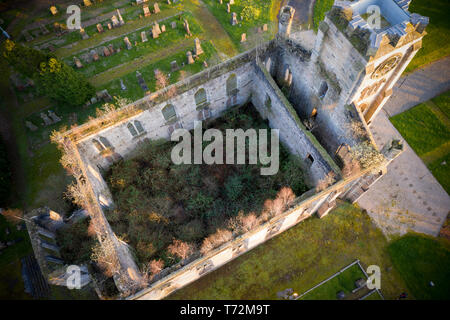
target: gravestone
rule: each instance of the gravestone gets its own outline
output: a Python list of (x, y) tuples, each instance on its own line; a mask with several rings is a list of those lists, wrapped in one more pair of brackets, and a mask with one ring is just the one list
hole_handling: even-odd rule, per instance
[(89, 39), (89, 37), (87, 33), (85, 32), (84, 28), (80, 28), (80, 34), (82, 35), (82, 39), (84, 40)]
[(132, 47), (132, 45), (127, 36), (126, 38), (125, 36), (124, 41), (128, 50), (130, 50)]
[(228, 14), (229, 13), (231, 12), (231, 8), (229, 3), (227, 3), (227, 10), (226, 8)]
[(176, 61), (177, 60), (175, 60), (171, 62), (171, 72), (174, 72), (179, 70), (179, 67)]
[(151, 15), (150, 11), (148, 7), (148, 5), (145, 5), (143, 6), (144, 16), (147, 17)]
[(185, 19), (184, 18), (184, 22), (183, 24), (185, 29), (188, 36), (192, 36), (192, 34), (190, 30), (188, 21)]
[(114, 14), (111, 19), (112, 25), (113, 27), (117, 27), (119, 26), (119, 22), (116, 16)]
[(117, 11), (117, 14), (119, 19), (120, 25), (124, 25), (124, 21), (119, 10), (120, 9), (115, 10)]
[(32, 131), (35, 131), (39, 128), (32, 123), (33, 122), (27, 121), (26, 121), (25, 124), (28, 129)]
[(204, 53), (204, 52), (201, 46), (199, 38), (196, 38), (194, 41), (195, 46), (194, 49), (194, 55), (198, 56)]
[(74, 61), (77, 68), (79, 69), (83, 67), (83, 66), (80, 60), (76, 57), (74, 57)]
[(189, 51), (185, 54), (187, 55), (188, 64), (193, 64), (194, 62), (194, 61), (191, 51)]
[(246, 33), (242, 33), (241, 36), (241, 40), (240, 41), (241, 43), (246, 42), (247, 38), (246, 40)]
[(269, 25), (265, 24), (264, 23), (262, 31), (263, 30), (265, 32), (268, 30), (268, 26)]
[(47, 126), (52, 124), (52, 120), (44, 113), (42, 113), (41, 111), (40, 116), (44, 122), (44, 125)]
[(83, 0), (85, 6), (87, 7), (92, 5), (92, 4), (90, 0)]
[(145, 30), (144, 32), (143, 30), (141, 33), (141, 38), (142, 42), (147, 42), (148, 40), (146, 34)]
[(148, 91), (149, 89), (144, 80), (140, 72), (138, 71), (136, 71), (136, 75), (138, 82), (140, 86), (144, 91)]
[(57, 122), (61, 121), (61, 118), (54, 113), (53, 111), (49, 110), (48, 111), (49, 117), (52, 119), (53, 123), (57, 123)]
[(207, 68), (208, 68), (208, 65), (206, 61), (204, 61), (203, 64), (204, 67)]
[(103, 30), (103, 26), (101, 24), (97, 24), (96, 26), (99, 33), (101, 33), (105, 30)]
[(50, 9), (50, 10), (52, 14), (52, 15), (56, 15), (58, 12), (57, 8), (55, 6), (51, 6)]
[(167, 26), (163, 25), (161, 27), (161, 32), (165, 32), (166, 31), (166, 27)]
[(155, 21), (152, 27), (152, 37), (153, 39), (158, 38), (161, 33), (161, 30), (158, 23), (156, 22)]
[(107, 26), (110, 31), (112, 28), (112, 27), (111, 23), (108, 23)]
[(108, 48), (107, 47), (103, 47), (103, 53), (104, 57), (109, 57), (111, 54)]
[(154, 3), (154, 13), (156, 14), (160, 12), (160, 9), (158, 3), (156, 3), (158, 2)]
[(171, 3), (171, 1), (169, 0), (167, 0), (167, 4), (170, 5)]
[(113, 44), (109, 44), (108, 47), (110, 54), (114, 54), (115, 51), (114, 48)]
[(95, 50), (91, 50), (90, 52), (91, 58), (93, 61), (98, 61), (99, 59), (99, 57), (96, 51)]
[(230, 0), (229, 3), (230, 5), (234, 4), (234, 0)]
[(222, 5), (223, 4), (223, 0), (219, 0), (219, 3)]
[(120, 78), (120, 85), (122, 90), (125, 91), (127, 88), (123, 82), (122, 78), (121, 80)]
[(237, 15), (234, 11), (232, 14), (231, 22), (231, 26), (232, 24), (233, 26), (237, 24), (238, 23), (237, 20)]
[(171, 22), (171, 26), (173, 30), (174, 29), (178, 26), (177, 25), (176, 21), (172, 21), (174, 22)]

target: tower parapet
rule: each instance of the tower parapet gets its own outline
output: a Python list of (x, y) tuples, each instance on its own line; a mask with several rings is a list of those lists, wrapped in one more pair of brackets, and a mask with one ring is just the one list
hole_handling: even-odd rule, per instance
[(294, 18), (295, 10), (293, 7), (289, 6), (283, 6), (280, 11), (279, 16), (279, 29), (278, 33), (280, 36), (288, 38), (290, 34), (293, 18)]

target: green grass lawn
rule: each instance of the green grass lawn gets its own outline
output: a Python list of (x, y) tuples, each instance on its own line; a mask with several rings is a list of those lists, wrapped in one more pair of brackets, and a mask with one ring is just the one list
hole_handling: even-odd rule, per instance
[(450, 10), (450, 2), (447, 0), (435, 0), (431, 1), (423, 0), (413, 0), (408, 10), (413, 13), (417, 13), (429, 17), (430, 21), (429, 25), (426, 29), (427, 34), (423, 40), (423, 46), (416, 55), (406, 69), (405, 72), (410, 72), (429, 63), (444, 57), (450, 55), (450, 20), (447, 15)]
[(313, 12), (313, 22), (314, 30), (317, 31), (319, 24), (324, 18), (326, 13), (330, 10), (334, 3), (334, 0), (316, 0), (314, 5)]
[(406, 111), (391, 118), (390, 119), (393, 124), (403, 137), (427, 166), (446, 191), (450, 194), (450, 168), (449, 164), (450, 158), (450, 122), (449, 118), (450, 110), (450, 91), (443, 94), (427, 102), (418, 105)]
[(300, 298), (302, 300), (337, 300), (337, 292), (343, 291), (347, 297), (352, 294), (351, 293), (355, 288), (355, 281), (361, 278), (366, 279), (365, 275), (357, 264), (355, 264), (349, 268), (342, 272), (342, 273), (309, 292), (305, 295)]
[(358, 208), (347, 203), (343, 203), (323, 219), (312, 217), (230, 262), (220, 268), (172, 294), (168, 299), (277, 299), (277, 292), (290, 288), (299, 293), (304, 292), (333, 274), (343, 267), (358, 259), (364, 263), (363, 268), (373, 264), (381, 267), (381, 290), (387, 299), (395, 299), (401, 292), (406, 291), (406, 287), (398, 272), (393, 267), (386, 249), (388, 243), (381, 231), (373, 225), (368, 215), (364, 213)]
[[(279, 6), (279, 1), (274, 0), (270, 1), (240, 0), (235, 0), (235, 4), (231, 5), (231, 12), (227, 13), (227, 1), (225, 0), (222, 5), (216, 0), (203, 0), (204, 3), (226, 31), (237, 48), (242, 52), (249, 49), (249, 46), (255, 45), (259, 37), (261, 42), (262, 41), (270, 39), (273, 35), (275, 33), (278, 21), (273, 21), (274, 18), (272, 12), (273, 6)], [(241, 14), (243, 10), (249, 3), (260, 12), (258, 16), (249, 20), (245, 20), (241, 21)], [(257, 32), (257, 28), (263, 26), (264, 24), (268, 24), (268, 31), (259, 35)], [(231, 25), (231, 20), (232, 12), (236, 12), (237, 16), (238, 24), (234, 26)], [(245, 32), (248, 39), (246, 43), (241, 43), (241, 34)]]
[[(395, 268), (400, 272), (408, 288), (417, 299), (450, 300), (450, 245), (449, 241), (442, 238), (438, 239), (416, 234), (409, 234), (394, 241), (389, 245), (388, 250)], [(434, 282), (434, 287), (430, 286), (430, 281)]]

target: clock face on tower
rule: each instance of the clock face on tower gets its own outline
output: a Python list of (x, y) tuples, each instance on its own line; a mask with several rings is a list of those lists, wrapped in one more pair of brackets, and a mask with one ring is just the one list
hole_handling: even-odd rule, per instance
[(380, 64), (377, 67), (370, 77), (373, 79), (375, 79), (385, 75), (386, 74), (397, 66), (402, 56), (401, 54), (397, 54), (397, 55), (392, 56), (384, 61)]

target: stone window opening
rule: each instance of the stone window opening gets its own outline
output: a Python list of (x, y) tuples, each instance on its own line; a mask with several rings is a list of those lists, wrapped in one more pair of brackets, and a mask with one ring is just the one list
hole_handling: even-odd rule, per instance
[(108, 140), (104, 137), (101, 136), (97, 139), (93, 139), (92, 142), (98, 151), (103, 154), (109, 150), (113, 150), (112, 146)]
[(266, 62), (265, 64), (266, 68), (266, 69), (270, 74), (271, 72), (271, 58), (269, 57)]
[(167, 121), (171, 121), (175, 119), (176, 119), (176, 114), (174, 106), (172, 104), (168, 104), (162, 109), (162, 113), (165, 120)]
[(286, 69), (284, 77), (284, 81), (288, 87), (290, 87), (292, 83), (292, 73), (289, 67), (286, 67)]
[(92, 141), (93, 144), (99, 152), (101, 152), (106, 149), (98, 140), (94, 139)]
[(136, 120), (132, 123), (133, 122), (128, 123), (127, 127), (133, 137), (136, 137), (144, 133), (145, 133), (145, 131), (142, 126), (141, 122), (137, 120)]
[(310, 155), (312, 154), (308, 154), (306, 158), (306, 161), (309, 166), (311, 166), (313, 164), (314, 160), (314, 158)]
[(203, 88), (201, 88), (195, 93), (194, 97), (197, 108), (197, 109), (201, 109), (207, 107), (208, 105), (206, 90)]
[(226, 88), (227, 94), (229, 97), (233, 96), (237, 96), (236, 95), (238, 91), (237, 86), (237, 78), (235, 74), (231, 74), (228, 78), (226, 82)]
[(267, 93), (266, 95), (265, 106), (270, 112), (272, 106), (272, 102), (270, 97)]
[(328, 85), (326, 81), (323, 81), (320, 87), (319, 92), (319, 98), (322, 99), (324, 98), (328, 90)]

